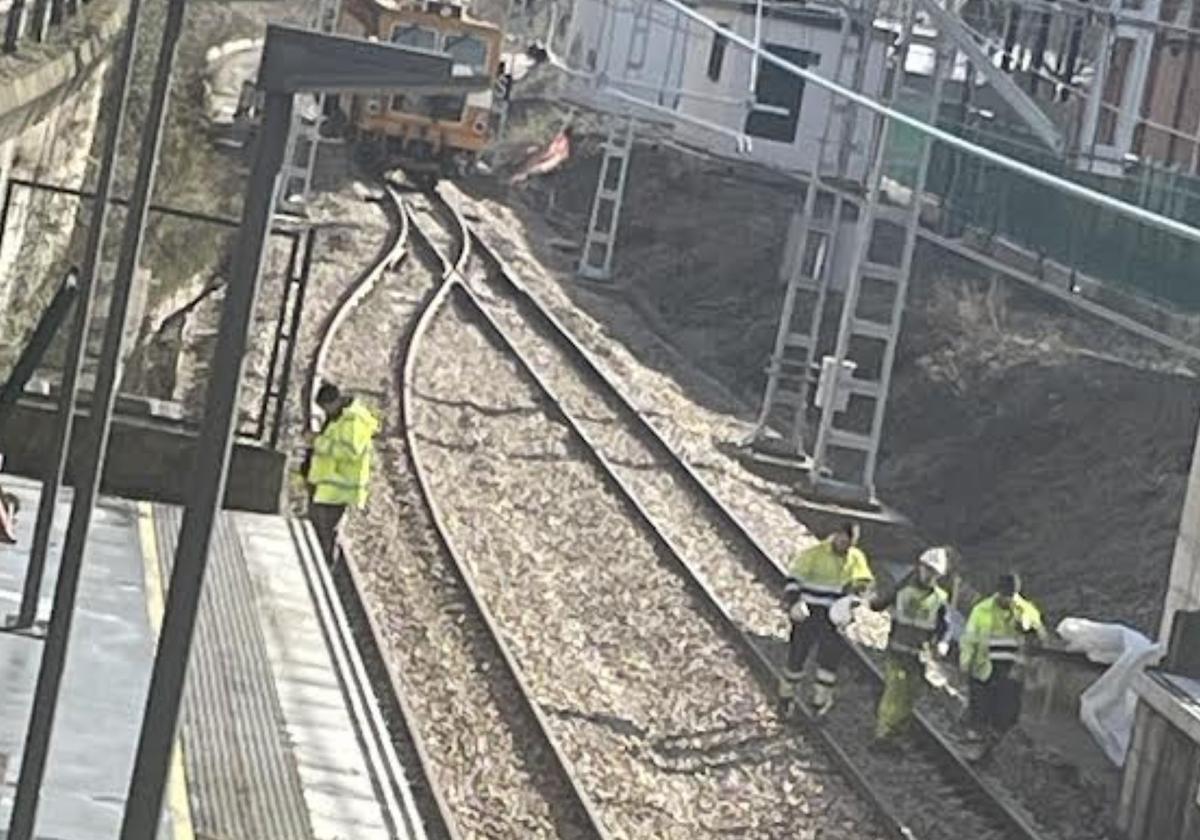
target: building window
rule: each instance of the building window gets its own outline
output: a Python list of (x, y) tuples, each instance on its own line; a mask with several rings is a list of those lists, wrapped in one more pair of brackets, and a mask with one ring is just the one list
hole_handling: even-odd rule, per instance
[[(755, 93), (755, 107), (748, 116), (745, 123), (745, 133), (751, 136), (790, 144), (795, 141), (804, 89), (803, 79), (772, 64), (760, 61)], [(820, 55), (809, 51), (768, 43), (763, 45), (767, 51), (803, 68), (818, 64)]]
[(1099, 117), (1097, 131), (1097, 143), (1104, 145), (1112, 145), (1115, 141), (1118, 113), (1122, 104), (1125, 83), (1135, 42), (1129, 38), (1118, 38), (1113, 47), (1108, 70), (1104, 82), (1101, 110)]
[[(714, 30), (707, 68), (707, 76), (711, 81), (716, 82), (720, 80), (728, 39), (723, 33)], [(717, 24), (722, 29), (729, 29), (728, 24)]]

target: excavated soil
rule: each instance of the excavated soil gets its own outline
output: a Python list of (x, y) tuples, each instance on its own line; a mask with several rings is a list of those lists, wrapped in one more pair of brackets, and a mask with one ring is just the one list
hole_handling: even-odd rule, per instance
[[(915, 522), (912, 529), (868, 529), (866, 543), (876, 561), (906, 561), (920, 544), (951, 542), (962, 550), (968, 586), (986, 587), (997, 571), (1017, 567), (1052, 624), (1068, 614), (1122, 622), (1155, 633), (1194, 440), (1197, 396), (1194, 373), (1179, 358), (1022, 287), (998, 282), (961, 261), (922, 245), (918, 254), (904, 333), (899, 348), (879, 480), (881, 493)], [(626, 289), (602, 291), (572, 277), (599, 162), (584, 138), (580, 161), (519, 191), (488, 182), (464, 184), (460, 203), (506, 260), (628, 390), (632, 399), (677, 449), (682, 450), (780, 560), (828, 523), (784, 507), (782, 488), (752, 474), (730, 456), (729, 446), (746, 436), (755, 414), (782, 293), (776, 274), (794, 194), (758, 175), (665, 150), (638, 147), (622, 222), (616, 272)], [(998, 754), (986, 773), (1009, 789), (1041, 821), (1066, 836), (1106, 836), (1116, 775), (1078, 769), (1056, 752), (1018, 734)]]
[[(918, 542), (949, 542), (962, 550), (968, 583), (985, 588), (999, 570), (1021, 569), (1028, 590), (1055, 621), (1069, 614), (1125, 623), (1155, 633), (1194, 441), (1197, 403), (1196, 381), (1178, 357), (1015, 284), (996, 284), (963, 261), (922, 245), (918, 253), (896, 369), (878, 480), (881, 494), (914, 522), (916, 534), (877, 534), (875, 553), (902, 560)], [(629, 290), (630, 307), (563, 283), (575, 305), (597, 318), (647, 366), (670, 373), (688, 398), (716, 411), (740, 416), (718, 432), (728, 444), (747, 431), (764, 382), (762, 371), (774, 336), (781, 296), (778, 265), (795, 192), (765, 176), (667, 149), (637, 148), (620, 229), (615, 275)], [(576, 262), (599, 160), (588, 153), (562, 171), (517, 192), (485, 183), (466, 187), (487, 208), (512, 211), (510, 236), (525, 240), (539, 261), (565, 279)], [(644, 335), (631, 343), (630, 337), (650, 326), (719, 386), (675, 378), (666, 354), (654, 359)], [(615, 311), (637, 309), (639, 318)]]

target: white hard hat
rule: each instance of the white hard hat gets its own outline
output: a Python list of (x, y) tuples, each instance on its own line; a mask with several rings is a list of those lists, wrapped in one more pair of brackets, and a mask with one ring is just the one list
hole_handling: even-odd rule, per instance
[(919, 564), (924, 566), (930, 569), (940, 576), (944, 576), (948, 573), (949, 565), (949, 558), (947, 549), (943, 547), (928, 548), (921, 554), (918, 560)]

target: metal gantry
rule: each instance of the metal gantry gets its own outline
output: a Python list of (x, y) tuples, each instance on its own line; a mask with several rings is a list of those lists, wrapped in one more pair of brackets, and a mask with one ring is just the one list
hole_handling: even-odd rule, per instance
[[(905, 201), (890, 193), (885, 203), (883, 188), (890, 122), (879, 117), (866, 203), (857, 224), (855, 247), (834, 353), (821, 368), (826, 386), (814, 448), (810, 476), (814, 486), (860, 502), (875, 503), (875, 473), (897, 342), (900, 334), (932, 145), (928, 138), (921, 138), (914, 179)], [(934, 52), (928, 86), (914, 91), (929, 108), (923, 117), (929, 124), (937, 121), (947, 64), (952, 67), (955, 50), (944, 47), (936, 37), (925, 46)], [(894, 106), (905, 90), (909, 52), (914, 44), (912, 13), (908, 13), (889, 97)]]
[[(854, 170), (857, 127), (853, 106), (843, 100), (847, 107), (829, 109), (820, 154), (789, 236), (789, 250), (783, 262), (787, 285), (760, 413), (749, 443), (755, 450), (787, 460), (807, 472), (809, 487), (846, 502), (874, 504), (874, 477), (896, 345), (900, 331), (931, 148), (929, 141), (922, 138), (911, 191), (905, 204), (883, 191), (890, 122), (881, 116), (875, 117), (866, 177)], [(876, 4), (864, 3), (843, 16), (836, 77), (853, 61), (852, 89), (863, 90)], [(894, 53), (886, 100), (893, 108), (904, 93), (913, 38), (914, 11), (909, 9)], [(922, 45), (936, 56), (925, 88), (916, 92), (929, 109), (921, 118), (936, 121), (947, 55), (934, 37)], [(829, 294), (844, 282), (841, 311), (831, 353), (826, 354), (831, 328), (825, 316)], [(847, 268), (837, 265), (839, 231), (847, 223), (848, 207), (856, 212)]]
[[(857, 123), (855, 108), (843, 100), (832, 98), (832, 107), (827, 111), (816, 163), (801, 204), (792, 218), (787, 247), (781, 266), (781, 276), (786, 285), (780, 321), (767, 370), (767, 382), (758, 418), (751, 436), (752, 444), (774, 454), (805, 461), (809, 406), (816, 373), (822, 319), (848, 197), (847, 186), (852, 181), (849, 170)], [(841, 79), (848, 65), (852, 66), (852, 83), (856, 90), (862, 88), (869, 54), (872, 26), (862, 24), (873, 17), (874, 3), (845, 10), (841, 16), (834, 78)]]
[(608, 135), (604, 145), (598, 180), (578, 272), (580, 276), (589, 280), (606, 282), (611, 280), (618, 225), (633, 144), (635, 121), (632, 115), (609, 118)]

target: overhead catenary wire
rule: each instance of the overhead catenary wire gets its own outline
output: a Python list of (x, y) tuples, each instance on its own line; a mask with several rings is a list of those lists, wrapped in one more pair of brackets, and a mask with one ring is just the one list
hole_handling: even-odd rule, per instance
[(751, 41), (733, 31), (721, 29), (716, 22), (678, 0), (657, 0), (714, 32), (719, 31), (732, 43), (757, 54), (760, 59), (883, 117), (917, 130), (928, 137), (1032, 180), (1151, 227), (1166, 231), (1200, 245), (1200, 229), (1132, 204), (1107, 194), (1017, 160), (970, 141), (876, 101), (872, 98), (810, 71), (767, 50), (755, 47)]

